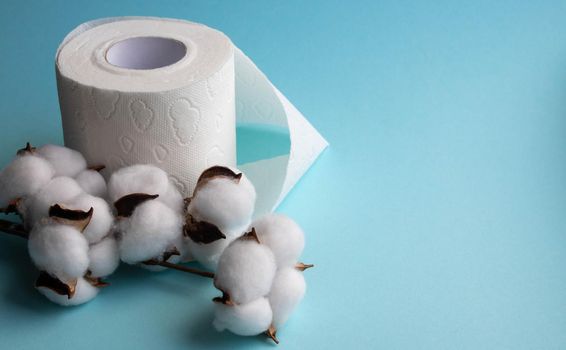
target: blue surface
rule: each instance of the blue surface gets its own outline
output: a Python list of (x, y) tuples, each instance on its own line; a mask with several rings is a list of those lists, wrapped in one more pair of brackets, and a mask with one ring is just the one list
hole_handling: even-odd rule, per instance
[[(322, 1), (210, 1), (129, 1), (97, 4), (93, 1), (46, 2), (5, 1), (0, 2), (0, 119), (1, 123), (0, 158), (3, 164), (28, 139), (38, 144), (62, 141), (52, 59), (58, 43), (74, 26), (92, 18), (121, 15), (151, 15), (191, 19), (224, 31), (243, 49), (332, 144), (279, 209), (295, 218), (309, 234), (304, 260), (318, 265), (306, 275), (309, 290), (303, 304), (280, 334), (282, 349), (566, 349), (566, 4), (558, 1), (483, 1), (463, 2), (359, 1), (351, 3)], [(152, 349), (275, 348), (262, 338), (244, 338), (211, 330), (211, 298), (217, 294), (208, 281), (171, 271), (158, 274), (123, 266), (111, 279), (112, 285), (94, 301), (82, 307), (67, 309), (50, 304), (31, 288), (35, 272), (27, 257), (24, 243), (15, 238), (0, 238), (0, 348), (5, 349), (80, 349), (121, 348)]]

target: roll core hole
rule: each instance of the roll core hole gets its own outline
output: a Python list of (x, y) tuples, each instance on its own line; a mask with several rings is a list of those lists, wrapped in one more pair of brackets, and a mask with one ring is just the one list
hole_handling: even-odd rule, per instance
[(187, 47), (181, 42), (174, 39), (159, 37), (134, 37), (117, 42), (109, 48), (106, 54), (106, 60), (111, 64), (118, 67), (130, 69), (146, 70), (159, 68), (171, 65), (182, 59), (187, 54)]

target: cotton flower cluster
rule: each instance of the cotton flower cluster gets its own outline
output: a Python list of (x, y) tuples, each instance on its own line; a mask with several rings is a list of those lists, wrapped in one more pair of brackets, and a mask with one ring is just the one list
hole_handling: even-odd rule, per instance
[(108, 276), (117, 268), (119, 261), (117, 244), (111, 233), (114, 221), (114, 217), (105, 199), (106, 193), (106, 184), (102, 176), (95, 170), (87, 168), (86, 162), (81, 154), (68, 148), (52, 145), (47, 145), (37, 149), (28, 145), (18, 152), (16, 158), (0, 172), (0, 206), (7, 212), (17, 212), (22, 218), (25, 226), (29, 231), (28, 251), (32, 260), (41, 272), (36, 284), (39, 291), (52, 301), (65, 305), (74, 305), (86, 302), (96, 296), (99, 287), (105, 285), (101, 278)]
[(155, 266), (155, 262), (164, 261), (175, 263), (196, 260), (206, 267), (214, 269), (223, 250), (234, 240), (244, 234), (250, 223), (255, 204), (255, 188), (242, 172), (224, 167), (216, 166), (204, 171), (199, 178), (192, 197), (185, 200), (164, 171), (152, 165), (135, 165), (120, 169), (111, 176), (108, 185), (109, 200), (114, 203), (117, 217), (116, 228), (121, 260), (130, 264), (141, 264), (145, 267), (155, 270), (164, 268)]
[[(129, 264), (138, 264), (150, 261), (160, 261), (177, 262), (190, 260), (190, 254), (186, 251), (183, 233), (183, 223), (184, 201), (180, 193), (163, 170), (151, 165), (136, 165), (120, 169), (111, 176), (108, 185), (109, 198), (114, 204), (117, 216), (116, 228), (119, 238), (119, 248), (121, 260)], [(147, 265), (141, 265), (154, 270), (163, 269), (162, 267)]]
[(292, 312), (302, 299), (306, 290), (306, 284), (301, 271), (310, 266), (297, 262), (304, 248), (304, 235), (300, 227), (289, 218), (276, 214), (269, 214), (251, 224), (251, 231), (234, 241), (225, 249), (220, 258), (214, 281), (214, 286), (222, 292), (222, 297), (215, 298), (215, 318), (213, 324), (218, 331), (228, 330), (236, 334), (247, 336), (265, 333), (277, 343), (276, 333), (284, 324)]
[[(215, 299), (215, 318), (213, 324), (218, 331), (228, 330), (236, 334), (247, 336), (265, 333), (277, 342), (276, 333), (285, 323), (305, 294), (306, 284), (302, 272), (310, 266), (298, 262), (305, 243), (303, 230), (292, 220), (279, 214), (269, 214), (252, 222), (257, 192), (250, 180), (237, 169), (214, 165), (201, 174), (191, 197), (184, 199), (166, 172), (152, 165), (135, 165), (122, 168), (112, 174), (107, 184), (98, 171), (101, 167), (89, 167), (81, 154), (65, 147), (47, 145), (37, 149), (28, 144), (0, 174), (0, 211), (14, 212), (21, 216), (25, 227), (29, 231), (28, 250), (32, 260), (40, 272), (35, 287), (53, 302), (64, 305), (78, 305), (93, 299), (106, 284), (102, 279), (113, 273), (121, 261), (153, 270), (160, 270), (170, 267), (181, 269), (176, 263), (194, 260), (214, 271), (214, 285), (223, 295)], [(210, 278), (212, 273), (199, 271)]]

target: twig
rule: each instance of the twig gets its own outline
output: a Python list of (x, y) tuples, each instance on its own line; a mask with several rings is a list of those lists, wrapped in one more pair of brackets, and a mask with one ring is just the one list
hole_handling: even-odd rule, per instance
[(157, 265), (181, 271), (198, 275), (209, 278), (214, 278), (214, 273), (193, 268), (178, 264), (171, 263), (166, 261), (159, 261), (152, 260), (144, 262), (144, 264), (149, 265)]
[[(157, 265), (172, 269), (178, 270), (184, 272), (198, 275), (209, 278), (214, 278), (214, 274), (210, 272), (205, 271), (193, 268), (164, 261), (160, 261), (151, 260), (143, 263), (149, 265)], [(2, 232), (23, 238), (28, 240), (28, 233), (22, 224), (16, 223), (6, 220), (0, 219), (0, 232)]]

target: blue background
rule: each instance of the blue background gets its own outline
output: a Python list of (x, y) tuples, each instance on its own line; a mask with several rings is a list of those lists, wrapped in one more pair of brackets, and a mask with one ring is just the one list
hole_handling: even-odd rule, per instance
[[(354, 2), (314, 1), (133, 1), (98, 3), (91, 1), (5, 1), (0, 2), (0, 159), (3, 165), (27, 139), (37, 144), (63, 142), (54, 75), (54, 53), (60, 40), (77, 25), (93, 18), (122, 15), (146, 15), (185, 18), (223, 30), (241, 47), (332, 144), (278, 210), (295, 218), (308, 233), (304, 260), (317, 266), (306, 273), (309, 293), (280, 336), (283, 349), (566, 349), (566, 3), (557, 1), (358, 1)], [(25, 241), (0, 236), (0, 345), (1, 349), (200, 348), (275, 348), (261, 337), (248, 338), (216, 333), (210, 325), (212, 306), (209, 300), (217, 294), (208, 280), (172, 271), (157, 274), (124, 265), (111, 279), (112, 285), (91, 303), (73, 309), (52, 305), (32, 289), (35, 273), (26, 253)]]

